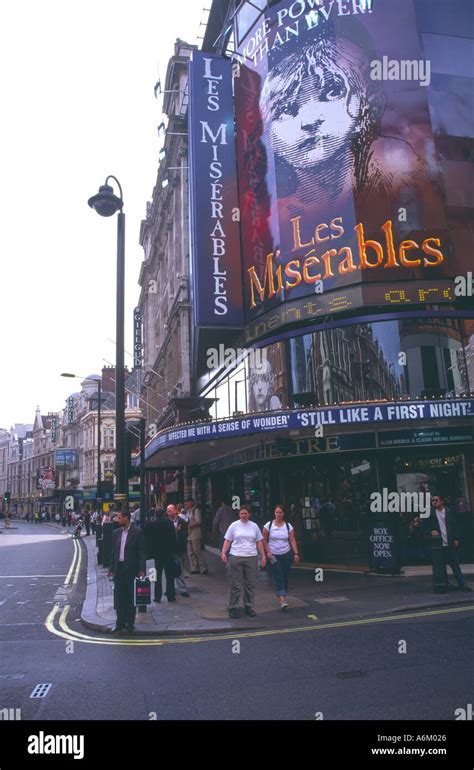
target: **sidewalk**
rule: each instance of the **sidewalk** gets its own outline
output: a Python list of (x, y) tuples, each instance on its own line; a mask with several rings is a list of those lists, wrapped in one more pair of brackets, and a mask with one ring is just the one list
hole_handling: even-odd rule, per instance
[[(289, 611), (281, 611), (268, 574), (259, 571), (256, 593), (256, 618), (250, 618), (244, 615), (236, 620), (229, 619), (227, 611), (228, 585), (226, 569), (213, 550), (206, 550), (205, 556), (210, 572), (208, 576), (194, 575), (186, 581), (190, 598), (184, 598), (177, 594), (177, 601), (169, 604), (164, 595), (161, 604), (152, 603), (143, 614), (137, 613), (134, 633), (158, 635), (214, 633), (218, 632), (280, 628), (368, 617), (421, 609), (457, 606), (474, 606), (474, 594), (453, 591), (442, 595), (433, 594), (431, 575), (378, 576), (370, 574), (324, 570), (322, 582), (314, 582), (314, 569), (293, 569), (290, 575)], [(95, 536), (81, 538), (87, 549), (88, 563), (87, 591), (81, 614), (82, 623), (89, 628), (109, 633), (117, 618), (113, 609), (113, 581), (107, 577), (108, 570), (97, 564)], [(463, 565), (463, 575), (474, 574), (474, 565)], [(153, 561), (147, 561), (147, 573), (154, 565)]]

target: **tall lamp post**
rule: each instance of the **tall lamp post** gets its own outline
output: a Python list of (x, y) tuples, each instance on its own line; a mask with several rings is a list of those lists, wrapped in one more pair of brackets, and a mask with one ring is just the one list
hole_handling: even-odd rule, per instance
[[(98, 194), (88, 199), (88, 205), (92, 208), (101, 216), (110, 217), (118, 212), (117, 231), (117, 282), (116, 305), (116, 494), (116, 500), (126, 506), (128, 502), (128, 482), (126, 448), (125, 431), (125, 382), (124, 359), (124, 324), (125, 266), (125, 215), (123, 211), (123, 195), (121, 186), (116, 177), (109, 175), (106, 179), (104, 185), (100, 186)], [(120, 197), (114, 195), (113, 188), (107, 183), (111, 178), (115, 181), (119, 189)]]
[(76, 375), (69, 373), (64, 373), (60, 375), (66, 378), (71, 378), (82, 379), (83, 382), (92, 383), (97, 385), (97, 396), (98, 400), (97, 413), (98, 411), (97, 419), (98, 427), (97, 450), (97, 486), (96, 497), (97, 506), (99, 506), (99, 501), (102, 497), (101, 490), (101, 380), (97, 379), (81, 378)]

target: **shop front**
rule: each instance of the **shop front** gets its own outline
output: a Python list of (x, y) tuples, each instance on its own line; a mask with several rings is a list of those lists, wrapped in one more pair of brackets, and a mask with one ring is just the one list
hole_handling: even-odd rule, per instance
[[(360, 432), (346, 426), (328, 427), (321, 438), (306, 430), (258, 431), (248, 436), (228, 436), (228, 429), (238, 433), (238, 428), (250, 422), (244, 418), (200, 427), (201, 438), (209, 439), (209, 431), (222, 438), (198, 441), (195, 427), (168, 432), (168, 436), (181, 441), (179, 455), (181, 459), (183, 480), (193, 492), (203, 511), (205, 541), (213, 545), (212, 519), (223, 498), (228, 498), (237, 509), (240, 503), (250, 506), (253, 520), (262, 527), (278, 503), (283, 505), (289, 521), (294, 525), (304, 561), (311, 563), (368, 567), (368, 530), (373, 514), (373, 493), (425, 494), (439, 492), (456, 514), (461, 536), (461, 560), (474, 559), (473, 521), (474, 501), (474, 439), (472, 419), (445, 420), (442, 427), (421, 421), (399, 421), (395, 430), (369, 424)], [(400, 538), (402, 565), (429, 563), (430, 555), (422, 525), (422, 511), (412, 508), (400, 509), (394, 518)], [(155, 454), (149, 445), (148, 469), (167, 463), (168, 455), (176, 458), (175, 451), (164, 448)], [(350, 412), (332, 409), (329, 413), (334, 421), (346, 418)], [(436, 402), (424, 406), (428, 413), (436, 413)], [(397, 414), (394, 405), (385, 405), (386, 414)], [(162, 504), (175, 501), (164, 494)], [(163, 434), (158, 440), (163, 445), (165, 438)], [(285, 419), (291, 425), (290, 412)], [(471, 399), (458, 403), (472, 404)], [(302, 413), (292, 412), (293, 419)]]

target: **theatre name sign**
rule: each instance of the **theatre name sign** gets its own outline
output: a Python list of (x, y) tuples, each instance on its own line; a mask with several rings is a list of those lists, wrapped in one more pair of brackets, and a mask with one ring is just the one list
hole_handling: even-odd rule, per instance
[(256, 434), (254, 433), (317, 428), (321, 426), (381, 424), (388, 423), (399, 423), (410, 420), (436, 420), (454, 418), (474, 417), (474, 399), (451, 400), (453, 401), (439, 401), (371, 404), (364, 406), (347, 406), (276, 412), (262, 416), (258, 415), (186, 426), (163, 431), (150, 442), (146, 450), (146, 459), (150, 458), (156, 451), (179, 444)]

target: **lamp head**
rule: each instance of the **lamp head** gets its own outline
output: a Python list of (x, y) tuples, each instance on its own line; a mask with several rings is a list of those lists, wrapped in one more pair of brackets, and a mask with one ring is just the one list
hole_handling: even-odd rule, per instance
[(113, 216), (115, 213), (123, 208), (123, 202), (121, 199), (114, 195), (112, 187), (104, 183), (99, 189), (99, 193), (92, 197), (88, 201), (88, 205), (96, 211), (100, 216), (107, 217)]

